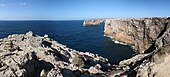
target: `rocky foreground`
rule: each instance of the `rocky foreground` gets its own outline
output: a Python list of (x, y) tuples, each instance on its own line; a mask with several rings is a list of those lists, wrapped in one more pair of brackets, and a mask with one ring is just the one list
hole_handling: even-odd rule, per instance
[(80, 52), (69, 48), (64, 45), (58, 43), (58, 42), (48, 38), (48, 35), (44, 35), (44, 37), (38, 36), (39, 35), (35, 35), (31, 32), (29, 32), (25, 34), (18, 34), (10, 35), (6, 38), (2, 39), (0, 39), (0, 77), (98, 77), (105, 76), (107, 70), (108, 71), (113, 67), (108, 63), (107, 59), (97, 55), (98, 54), (94, 54), (87, 52)]

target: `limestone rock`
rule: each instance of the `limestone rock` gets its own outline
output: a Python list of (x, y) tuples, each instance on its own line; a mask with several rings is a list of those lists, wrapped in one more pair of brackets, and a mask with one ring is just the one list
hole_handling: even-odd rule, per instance
[(46, 34), (45, 33), (44, 38), (48, 38), (48, 35)]
[(60, 70), (56, 69), (51, 69), (51, 70), (47, 75), (47, 77), (63, 77), (63, 76), (60, 72)]
[(73, 53), (72, 64), (74, 64), (76, 66), (80, 67), (84, 67), (85, 65), (83, 58), (79, 55), (75, 53)]
[(89, 73), (93, 74), (102, 73), (102, 71), (94, 67), (91, 67), (88, 69)]
[(104, 31), (107, 36), (110, 36), (115, 40), (126, 43), (132, 45), (134, 45), (135, 50), (139, 51), (140, 54), (141, 52), (146, 50), (152, 45), (159, 35), (166, 27), (166, 23), (170, 20), (167, 18), (121, 18), (123, 19), (119, 18), (121, 19), (106, 19), (105, 22), (105, 27)]
[(88, 26), (93, 25), (94, 26), (99, 25), (104, 21), (101, 19), (93, 19), (89, 20), (86, 20), (83, 22), (83, 26)]
[[(37, 35), (33, 35), (33, 32), (29, 31), (31, 32), (29, 32), (25, 34), (16, 34), (10, 35), (6, 38), (0, 39), (0, 76), (5, 77), (45, 77), (43, 76), (52, 77), (61, 77), (66, 76), (68, 73), (73, 75), (72, 76), (72, 77), (79, 76), (86, 74), (88, 75), (87, 71), (88, 71), (87, 67), (91, 67), (93, 65), (99, 64), (103, 66), (97, 66), (95, 67), (101, 68), (104, 66), (108, 66), (108, 64), (107, 59), (104, 58), (95, 54), (85, 52), (81, 52), (77, 51), (59, 43), (58, 42), (51, 39), (45, 35), (45, 37), (42, 37)], [(87, 66), (86, 63), (88, 60), (94, 63), (91, 63), (93, 64)], [(62, 71), (66, 69), (68, 70), (63, 72)], [(107, 70), (109, 69), (108, 67)]]
[(18, 76), (16, 77), (27, 77), (28, 75), (27, 76), (27, 71), (24, 69), (22, 69), (17, 71), (14, 73)]
[(42, 77), (46, 76), (46, 71), (43, 69), (40, 74), (40, 77)]
[(33, 32), (31, 31), (30, 31), (26, 33), (26, 36), (33, 36)]
[(14, 44), (10, 41), (9, 42), (5, 42), (3, 49), (5, 50), (12, 51), (19, 50), (19, 46), (18, 46)]

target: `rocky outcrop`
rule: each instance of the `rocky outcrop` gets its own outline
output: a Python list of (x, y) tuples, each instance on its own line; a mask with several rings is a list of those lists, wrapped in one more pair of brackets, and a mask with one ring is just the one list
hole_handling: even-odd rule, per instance
[[(155, 40), (155, 42), (150, 50), (153, 51), (145, 54), (139, 54), (127, 60), (124, 60), (120, 62), (118, 66), (114, 67), (116, 68), (112, 70), (113, 71), (107, 73), (108, 77), (166, 77), (170, 75), (170, 65), (169, 67), (170, 61), (170, 32), (170, 28), (168, 28), (168, 27), (164, 30), (166, 31), (162, 33), (159, 38)], [(169, 22), (169, 27), (170, 27), (170, 23)]]
[(108, 60), (96, 54), (88, 53), (90, 52), (80, 52), (69, 48), (64, 45), (60, 44), (56, 41), (53, 40), (48, 37), (48, 35), (44, 35), (44, 37), (38, 36), (39, 35), (35, 35), (31, 32), (29, 32), (25, 34), (16, 34), (10, 35), (6, 38), (0, 39), (0, 76), (3, 77), (53, 77), (81, 77), (79, 76), (85, 77), (89, 76), (90, 77), (98, 77), (105, 76), (105, 72), (106, 72), (113, 67), (111, 65), (108, 61)]
[(113, 67), (110, 72), (106, 72), (106, 76), (109, 77), (168, 77), (170, 74), (170, 65), (169, 67), (170, 61), (170, 18), (128, 18), (126, 19), (106, 19), (105, 22), (105, 31), (104, 31), (107, 36), (111, 36), (113, 39), (124, 43), (129, 44), (134, 46), (135, 50), (140, 51), (138, 52), (142, 54), (138, 54), (131, 58), (120, 62), (119, 65), (113, 65)]
[(135, 50), (139, 52), (140, 53), (144, 53), (155, 41), (165, 29), (167, 24), (168, 21), (169, 23), (169, 18), (121, 18), (123, 19), (119, 18), (121, 19), (106, 19), (105, 22), (105, 27), (104, 31), (105, 35), (110, 36), (115, 40), (128, 44), (133, 45)]
[(92, 26), (93, 25), (94, 26), (99, 25), (105, 20), (101, 19), (89, 19), (91, 20), (86, 20), (83, 22), (83, 26)]

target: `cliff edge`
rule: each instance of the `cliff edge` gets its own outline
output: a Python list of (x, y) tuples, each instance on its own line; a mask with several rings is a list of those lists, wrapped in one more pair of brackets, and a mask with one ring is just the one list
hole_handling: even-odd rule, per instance
[(29, 32), (25, 34), (16, 34), (10, 35), (6, 38), (0, 39), (0, 76), (3, 77), (88, 77), (86, 76), (93, 77), (101, 77), (106, 74), (104, 73), (113, 67), (111, 65), (108, 61), (108, 60), (96, 54), (94, 54), (87, 52), (80, 52), (73, 49), (67, 47), (49, 38), (48, 35), (44, 35), (44, 37), (33, 34), (33, 32)]
[(155, 42), (151, 48), (148, 48), (152, 51), (151, 52), (143, 54), (139, 54), (129, 59), (121, 61), (118, 66), (115, 69), (108, 73), (108, 77), (168, 77), (170, 74), (170, 65), (169, 67), (170, 61), (170, 30), (170, 22), (167, 29), (164, 30), (166, 31), (162, 33), (159, 38), (156, 39)]
[[(121, 18), (107, 19), (103, 19), (104, 25), (104, 32), (106, 36), (109, 36), (114, 40), (128, 44), (134, 46), (134, 49), (139, 53), (143, 53), (148, 52), (147, 49), (152, 46), (155, 41), (165, 30), (167, 26), (166, 26), (169, 21), (170, 23), (170, 19), (169, 17), (165, 18), (160, 18), (154, 17), (152, 18)], [(88, 20), (84, 21), (84, 26), (96, 25), (101, 23), (103, 23), (99, 20), (93, 19), (95, 20)]]
[(147, 52), (146, 50), (153, 45), (153, 44), (158, 37), (164, 32), (167, 27), (167, 24), (170, 20), (169, 18), (121, 18), (123, 19), (119, 18), (121, 19), (106, 19), (105, 22), (105, 26), (104, 31), (105, 35), (110, 36), (115, 40), (126, 43), (127, 44), (133, 45), (135, 50), (141, 53)]
[(95, 26), (99, 25), (105, 20), (101, 19), (88, 19), (90, 20), (86, 20), (83, 22), (83, 26), (93, 26), (91, 25)]
[(170, 65), (169, 67), (170, 61), (170, 18), (168, 17), (166, 18), (134, 18), (106, 19), (104, 23), (105, 23), (105, 30), (104, 28), (105, 35), (110, 36), (115, 40), (128, 44), (133, 45), (135, 49), (136, 50), (140, 53), (129, 59), (121, 61), (119, 64), (120, 65), (113, 65), (114, 69), (113, 67), (112, 70), (106, 73), (107, 77), (168, 77), (170, 74)]

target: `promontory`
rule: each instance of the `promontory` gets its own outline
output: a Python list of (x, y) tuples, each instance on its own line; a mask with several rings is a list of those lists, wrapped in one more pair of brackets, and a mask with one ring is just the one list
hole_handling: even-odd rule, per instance
[[(77, 51), (59, 43), (55, 40), (48, 37), (48, 35), (41, 36), (37, 35), (30, 31), (24, 34), (17, 34), (9, 35), (8, 37), (0, 39), (0, 77), (169, 77), (170, 75), (170, 22), (168, 17), (166, 18), (130, 18), (110, 19), (106, 19), (103, 21), (105, 29), (104, 31), (106, 36), (111, 36), (113, 40), (115, 40), (134, 46), (134, 48), (138, 54), (129, 59), (121, 61), (117, 64), (111, 64), (107, 59), (100, 56), (94, 53)], [(92, 22), (88, 23), (91, 24)]]

